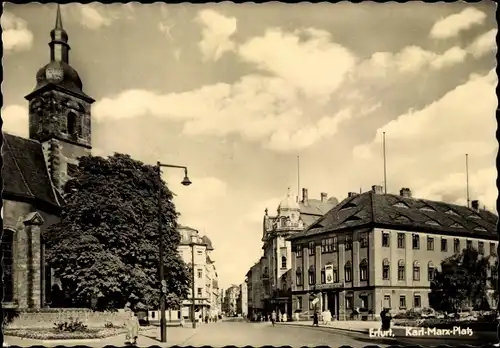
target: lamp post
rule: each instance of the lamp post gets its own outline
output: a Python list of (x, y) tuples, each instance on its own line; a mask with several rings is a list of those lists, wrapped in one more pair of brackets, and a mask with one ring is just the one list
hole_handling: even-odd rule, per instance
[(196, 327), (195, 310), (195, 252), (194, 248), (196, 243), (195, 242), (195, 236), (191, 236), (191, 243), (190, 243), (192, 255), (192, 297), (191, 314), (192, 322), (192, 326), (195, 330)]
[(191, 182), (188, 177), (188, 172), (187, 167), (183, 166), (171, 165), (167, 164), (163, 164), (158, 161), (157, 163), (158, 183), (159, 184), (158, 191), (158, 215), (159, 220), (158, 223), (159, 245), (159, 255), (160, 277), (160, 281), (162, 286), (160, 296), (160, 334), (161, 342), (165, 342), (167, 341), (165, 304), (166, 286), (164, 271), (164, 242), (163, 238), (162, 217), (162, 208), (161, 171), (161, 167), (176, 168), (184, 169), (185, 174), (184, 178), (181, 183), (185, 186), (189, 186)]

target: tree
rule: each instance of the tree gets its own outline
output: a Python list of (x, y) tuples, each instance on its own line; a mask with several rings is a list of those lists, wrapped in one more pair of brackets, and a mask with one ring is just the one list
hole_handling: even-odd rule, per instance
[(487, 279), (488, 259), (479, 254), (477, 250), (473, 249), (464, 249), (462, 253), (450, 257), (444, 260), (441, 264), (441, 271), (435, 271), (434, 277), (431, 283), (431, 291), (429, 295), (429, 301), (430, 305), (433, 309), (455, 313), (464, 307), (481, 307), (486, 297), (487, 283)]
[(159, 282), (158, 215), (157, 197), (160, 189), (163, 203), (161, 214), (163, 225), (165, 272), (168, 292), (177, 302), (169, 300), (166, 305), (173, 305), (186, 297), (190, 282), (190, 273), (180, 256), (178, 249), (180, 238), (177, 228), (177, 219), (178, 215), (172, 202), (173, 194), (163, 181), (159, 182), (157, 168), (132, 159), (129, 155), (116, 154), (107, 158), (91, 156), (80, 158), (77, 172), (64, 188), (65, 205), (63, 207), (60, 222), (51, 226), (44, 236), (47, 248), (47, 260), (72, 300), (72, 306), (88, 306), (91, 297), (97, 297), (97, 309), (120, 308), (127, 302), (136, 303), (140, 302), (151, 307), (158, 307), (161, 286)]

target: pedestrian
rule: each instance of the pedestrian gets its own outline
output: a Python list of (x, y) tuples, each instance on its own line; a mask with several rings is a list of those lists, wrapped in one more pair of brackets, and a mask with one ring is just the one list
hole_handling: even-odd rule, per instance
[(390, 315), (390, 310), (386, 308), (385, 308), (381, 311), (380, 315), (381, 319), (381, 330), (383, 331), (387, 331), (390, 329), (390, 325), (392, 318), (391, 313)]
[(184, 317), (185, 316), (181, 315), (180, 322), (180, 327), (184, 327)]
[(287, 315), (285, 312), (282, 317), (282, 321), (285, 322), (287, 322)]
[(126, 312), (130, 313), (129, 314), (129, 317), (126, 323), (126, 338), (125, 343), (128, 344), (136, 345), (137, 343), (138, 334), (139, 328), (139, 322), (136, 313), (129, 308), (128, 307), (128, 311), (126, 307)]
[(313, 318), (313, 326), (315, 326), (319, 327), (319, 316), (318, 311), (314, 311)]
[(273, 310), (272, 314), (271, 315), (271, 320), (273, 328), (275, 326), (276, 318), (277, 316), (275, 311)]
[(209, 320), (209, 316), (207, 315), (205, 315), (205, 323), (208, 324)]

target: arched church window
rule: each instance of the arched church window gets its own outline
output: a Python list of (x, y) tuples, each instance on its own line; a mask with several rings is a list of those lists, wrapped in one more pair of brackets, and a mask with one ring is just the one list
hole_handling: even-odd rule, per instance
[(287, 258), (284, 256), (282, 256), (281, 259), (281, 268), (287, 268)]
[(1, 247), (3, 259), (3, 277), (4, 297), (3, 302), (13, 302), (13, 253), (14, 233), (12, 230), (4, 229), (1, 240)]
[(67, 116), (67, 134), (72, 135), (77, 135), (78, 128), (77, 125), (77, 115), (73, 112), (69, 112)]

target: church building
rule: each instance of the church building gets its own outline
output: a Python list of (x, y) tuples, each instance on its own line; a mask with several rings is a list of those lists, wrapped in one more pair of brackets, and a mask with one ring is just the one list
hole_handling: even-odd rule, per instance
[(91, 106), (94, 100), (84, 92), (82, 82), (77, 72), (69, 65), (69, 52), (68, 35), (63, 26), (60, 7), (58, 4), (55, 27), (50, 33), (50, 62), (37, 71), (35, 89), (25, 97), (29, 104), (29, 138), (24, 138), (5, 133), (2, 151), (3, 159), (2, 175), (4, 180), (3, 203), (2, 211), (4, 223), (1, 243), (4, 267), (4, 294), (3, 307), (18, 309), (46, 307), (51, 301), (50, 296), (53, 279), (50, 268), (45, 264), (43, 235), (48, 226), (58, 221), (64, 200), (62, 189), (77, 168), (79, 157), (90, 155), (91, 147)]

